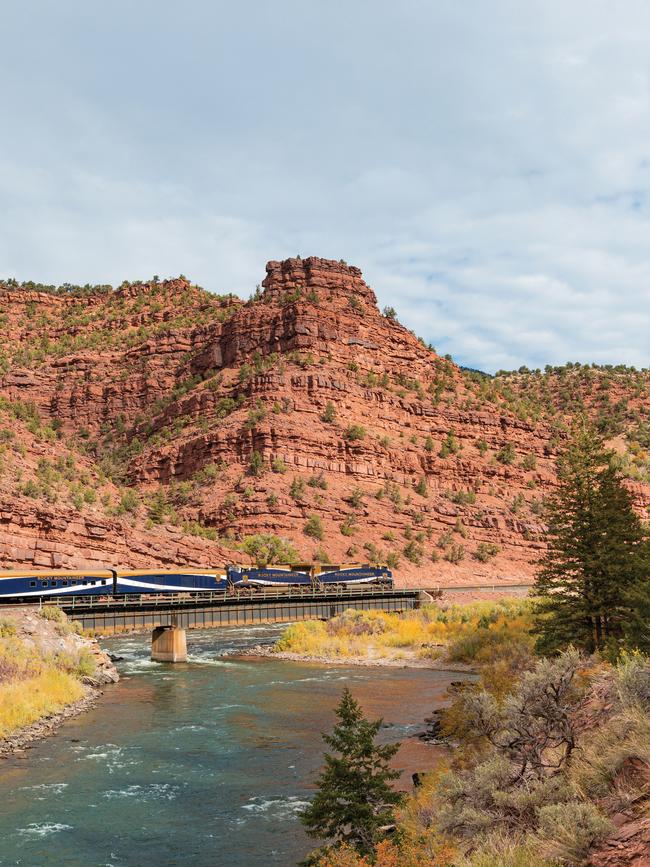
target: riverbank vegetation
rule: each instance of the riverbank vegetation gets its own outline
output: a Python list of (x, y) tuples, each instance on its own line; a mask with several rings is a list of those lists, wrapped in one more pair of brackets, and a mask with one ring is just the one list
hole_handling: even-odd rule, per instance
[(73, 642), (68, 640), (76, 634), (74, 626), (68, 622), (62, 612), (57, 609), (44, 611), (45, 617), (39, 614), (30, 615), (33, 621), (27, 633), (19, 616), (5, 615), (0, 621), (0, 739), (4, 739), (16, 731), (54, 713), (81, 699), (85, 693), (82, 678), (92, 676), (95, 670), (93, 655), (85, 648), (73, 648)]
[[(535, 600), (441, 609), (431, 607), (399, 618), (390, 614), (376, 618), (347, 613), (331, 623), (286, 633), (283, 646), (327, 647), (334, 657), (340, 640), (346, 651), (363, 652), (364, 642), (413, 648), (416, 653), (442, 647), (447, 659), (472, 663), (480, 675), (476, 681), (457, 684), (450, 691), (451, 705), (443, 711), (440, 732), (451, 748), (448, 765), (418, 776), (424, 782), (394, 814), (394, 822), (370, 851), (343, 841), (313, 854), (310, 863), (325, 867), (420, 867), (423, 863), (444, 867), (554, 867), (564, 865), (633, 863), (650, 848), (650, 661), (647, 656), (650, 627), (650, 543), (647, 527), (637, 517), (612, 453), (604, 449), (601, 438), (583, 422), (559, 462), (559, 487), (547, 506), (547, 550), (539, 566)], [(381, 624), (374, 632), (365, 623)]]
[(449, 767), (426, 774), (420, 787), (395, 814), (396, 828), (368, 853), (344, 844), (317, 854), (311, 862), (322, 867), (418, 867), (423, 864), (450, 867), (548, 867), (583, 864), (590, 851), (607, 851), (606, 840), (616, 829), (611, 817), (625, 818), (647, 834), (650, 797), (647, 772), (650, 767), (650, 664), (637, 654), (624, 657), (616, 666), (586, 660), (575, 651), (568, 651), (553, 659), (538, 659), (513, 682), (513, 687), (500, 696), (484, 681), (463, 686), (448, 712), (446, 724), (454, 728), (458, 746)]
[(443, 607), (431, 604), (404, 614), (376, 611), (348, 610), (326, 622), (310, 621), (294, 624), (287, 629), (275, 645), (276, 652), (295, 654), (306, 658), (366, 661), (371, 662), (433, 660), (444, 658), (450, 662), (469, 663), (486, 661), (495, 655), (498, 649), (512, 651), (516, 648), (531, 649), (534, 641), (530, 634), (533, 612), (532, 601), (524, 599), (504, 599), (496, 602), (489, 601)]

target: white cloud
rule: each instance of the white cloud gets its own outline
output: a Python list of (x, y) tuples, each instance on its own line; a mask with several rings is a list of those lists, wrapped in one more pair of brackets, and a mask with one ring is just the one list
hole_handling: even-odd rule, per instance
[(446, 2), (367, 0), (313, 4), (295, 0), (244, 0), (237, 4), (191, 0), (182, 5), (118, 0), (102, 7), (77, 0), (10, 2), (0, 12), (3, 42), (0, 70), (0, 106), (5, 121), (0, 148), (0, 274), (47, 281), (118, 282), (124, 278), (185, 273), (212, 290), (248, 292), (263, 278), (265, 260), (301, 253), (345, 259), (361, 266), (383, 304), (395, 305), (403, 322), (463, 363), (488, 369), (579, 360), (648, 365), (650, 322), (650, 67), (650, 7), (642, 0), (572, 0)]

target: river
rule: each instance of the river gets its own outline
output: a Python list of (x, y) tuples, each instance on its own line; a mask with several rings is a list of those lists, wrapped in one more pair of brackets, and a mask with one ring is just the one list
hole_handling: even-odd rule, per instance
[(118, 637), (102, 642), (108, 651), (124, 659), (117, 663), (123, 680), (108, 688), (95, 709), (62, 725), (60, 732), (29, 750), (0, 762), (0, 865), (88, 867), (160, 867), (166, 865), (249, 867), (296, 864), (317, 842), (306, 837), (297, 815), (313, 792), (312, 785), (322, 761), (321, 731), (332, 729), (334, 708), (343, 687), (347, 684), (370, 717), (384, 716), (383, 741), (404, 741), (396, 761), (407, 787), (411, 771), (426, 769), (445, 752), (408, 736), (421, 729), (423, 717), (443, 702), (446, 686), (459, 674), (419, 669), (343, 667), (268, 659), (231, 658), (223, 654), (276, 640), (281, 625), (188, 632), (189, 663), (170, 666), (149, 661), (149, 635)]

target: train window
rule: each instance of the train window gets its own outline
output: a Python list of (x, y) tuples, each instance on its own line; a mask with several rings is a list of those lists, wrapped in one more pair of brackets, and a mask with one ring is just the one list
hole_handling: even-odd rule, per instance
[(89, 582), (85, 579), (84, 578), (82, 582), (83, 586), (86, 586), (88, 583)]
[(63, 581), (62, 579), (61, 585), (65, 587), (66, 586), (68, 586), (68, 581), (64, 579)]
[(56, 580), (51, 580), (50, 583), (50, 587), (56, 587), (57, 585), (57, 584)]
[(35, 581), (30, 581), (30, 587), (36, 587), (37, 582)]
[(105, 579), (102, 579), (101, 582), (102, 585), (106, 585), (106, 583), (107, 583)]
[(48, 582), (45, 580), (41, 582), (41, 586), (43, 587), (47, 587), (48, 586)]

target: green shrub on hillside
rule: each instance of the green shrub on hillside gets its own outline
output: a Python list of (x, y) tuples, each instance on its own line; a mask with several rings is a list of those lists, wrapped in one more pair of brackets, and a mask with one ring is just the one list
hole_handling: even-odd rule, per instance
[(322, 520), (319, 516), (314, 514), (310, 516), (308, 520), (304, 526), (303, 531), (306, 535), (319, 540), (322, 540), (324, 536), (324, 530)]
[(364, 427), (360, 425), (350, 425), (345, 431), (343, 435), (344, 439), (350, 442), (359, 441), (363, 440), (365, 438), (366, 432)]
[(447, 548), (444, 555), (444, 559), (453, 564), (457, 564), (463, 560), (465, 555), (465, 547), (461, 544), (453, 544), (448, 548)]
[(255, 449), (251, 454), (249, 462), (249, 469), (252, 475), (257, 477), (263, 474), (264, 470), (264, 460), (260, 452)]
[(521, 465), (524, 470), (535, 470), (537, 466), (537, 460), (535, 454), (527, 454), (522, 458)]
[(461, 449), (460, 443), (453, 432), (449, 432), (442, 444), (439, 454), (440, 458), (445, 458), (451, 455), (456, 455), (460, 453)]
[(516, 456), (516, 452), (513, 443), (507, 443), (497, 452), (496, 457), (497, 461), (505, 465), (511, 465), (515, 462)]
[(422, 548), (416, 541), (410, 541), (403, 547), (403, 554), (408, 560), (416, 565), (420, 565), (422, 560), (423, 552)]
[(501, 548), (495, 543), (480, 542), (478, 545), (474, 555), (477, 560), (481, 562), (487, 562), (498, 554)]
[(300, 477), (294, 477), (291, 484), (289, 492), (291, 497), (297, 502), (301, 502), (304, 500), (305, 490), (305, 481)]
[(428, 490), (426, 481), (426, 477), (422, 476), (414, 487), (415, 492), (419, 494), (420, 496), (424, 497), (428, 497)]
[(254, 560), (258, 566), (263, 567), (271, 563), (277, 563), (281, 564), (298, 562), (300, 558), (298, 553), (291, 542), (276, 535), (267, 533), (245, 536), (240, 545), (241, 550)]

